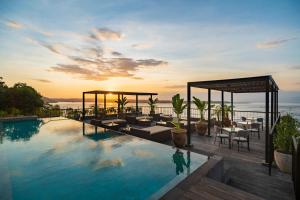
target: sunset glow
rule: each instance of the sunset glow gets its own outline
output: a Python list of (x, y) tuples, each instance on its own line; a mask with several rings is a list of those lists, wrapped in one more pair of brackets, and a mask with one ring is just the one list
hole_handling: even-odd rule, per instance
[(299, 49), (300, 24), (299, 3), (295, 1), (280, 1), (271, 3), (258, 1), (238, 2), (234, 1), (218, 2), (212, 1), (203, 5), (203, 1), (180, 2), (172, 3), (131, 1), (120, 3), (114, 3), (110, 1), (82, 1), (61, 2), (57, 5), (50, 1), (3, 1), (0, 10), (0, 62), (1, 74), (6, 82), (11, 85), (17, 82), (25, 82), (33, 86), (44, 96), (50, 97), (79, 98), (82, 91), (99, 89), (106, 90), (149, 91), (158, 92), (162, 98), (168, 98), (177, 91), (185, 95), (186, 82), (190, 81), (262, 75), (272, 74), (283, 90), (298, 93), (300, 89), (300, 65)]

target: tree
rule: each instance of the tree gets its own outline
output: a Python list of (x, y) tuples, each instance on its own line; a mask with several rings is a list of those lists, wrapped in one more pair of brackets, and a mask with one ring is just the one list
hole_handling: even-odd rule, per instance
[(42, 97), (35, 89), (30, 86), (27, 86), (26, 83), (17, 83), (12, 87), (8, 87), (5, 83), (1, 77), (0, 78), (0, 110), (7, 112), (11, 114), (34, 114), (37, 109), (43, 106), (44, 102), (43, 103)]

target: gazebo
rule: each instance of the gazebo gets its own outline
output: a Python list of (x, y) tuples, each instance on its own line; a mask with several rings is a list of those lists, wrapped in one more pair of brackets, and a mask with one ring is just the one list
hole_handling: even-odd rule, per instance
[[(240, 93), (265, 93), (265, 162), (269, 163), (272, 158), (270, 158), (270, 154), (272, 146), (270, 139), (270, 124), (272, 128), (279, 114), (278, 109), (278, 92), (279, 88), (274, 80), (270, 74), (266, 76), (249, 77), (243, 78), (230, 79), (216, 80), (207, 81), (187, 82), (187, 104), (188, 102), (187, 110), (188, 132), (188, 136), (187, 145), (191, 147), (191, 88), (200, 88), (208, 90), (208, 126), (209, 128), (211, 124), (211, 90), (221, 91), (222, 123), (223, 128), (224, 112), (224, 92), (227, 92), (231, 94), (231, 121), (233, 121), (233, 95)], [(208, 127), (208, 136), (210, 137), (211, 131)]]
[[(107, 101), (106, 97), (108, 94), (117, 95), (118, 95), (118, 100), (120, 100), (120, 95), (123, 100), (123, 96), (126, 95), (135, 96), (136, 98), (136, 112), (138, 112), (138, 97), (141, 96), (150, 96), (152, 99), (152, 96), (158, 95), (157, 93), (139, 92), (135, 92), (117, 91), (110, 91), (98, 90), (95, 90), (91, 91), (87, 91), (82, 93), (82, 107), (83, 119), (85, 119), (85, 95), (88, 94), (93, 94), (95, 95), (94, 99), (95, 105), (95, 109), (98, 104), (98, 95), (100, 94), (104, 95), (103, 104), (104, 109), (106, 109), (106, 101)], [(98, 114), (98, 110), (96, 108), (95, 112), (95, 116), (96, 118)], [(120, 106), (118, 103), (118, 113), (120, 113)]]

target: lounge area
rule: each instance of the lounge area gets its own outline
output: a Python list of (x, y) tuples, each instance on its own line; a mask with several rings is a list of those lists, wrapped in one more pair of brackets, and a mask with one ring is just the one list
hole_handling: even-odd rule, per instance
[[(162, 143), (167, 142), (171, 140), (171, 131), (174, 126), (172, 123), (173, 117), (162, 113), (157, 114), (153, 113), (149, 114), (143, 114), (140, 110), (138, 105), (139, 101), (139, 96), (148, 96), (151, 100), (157, 93), (126, 92), (106, 91), (90, 91), (83, 93), (83, 120), (88, 120), (91, 124), (105, 128), (123, 132), (132, 135), (153, 141)], [(117, 111), (115, 115), (107, 114), (106, 101), (106, 94), (116, 94), (118, 99), (117, 98), (118, 106)], [(85, 94), (95, 94), (94, 116), (85, 117), (85, 112), (86, 114), (85, 106)], [(129, 113), (126, 108), (123, 102), (125, 95), (131, 95), (135, 96), (136, 110), (131, 109)], [(98, 95), (100, 94), (104, 95), (103, 108), (99, 109), (98, 106)], [(186, 127), (186, 122), (181, 125)], [(103, 111), (105, 112), (99, 112), (99, 110)]]

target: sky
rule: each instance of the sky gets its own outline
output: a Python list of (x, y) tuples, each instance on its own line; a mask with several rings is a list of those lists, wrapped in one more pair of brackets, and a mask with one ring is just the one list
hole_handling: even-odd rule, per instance
[[(300, 97), (300, 1), (294, 0), (243, 0), (228, 0), (224, 1), (214, 0), (181, 1), (177, 0), (153, 1), (127, 0), (117, 1), (81, 0), (33, 0), (29, 1), (15, 0), (6, 1), (0, 0), (0, 75), (9, 86), (17, 82), (25, 82), (38, 90), (43, 96), (58, 98), (76, 98), (81, 97), (81, 92), (95, 89), (155, 92), (159, 93), (159, 99), (168, 99), (176, 93), (186, 94), (186, 83), (190, 81), (196, 81), (266, 75), (272, 75), (279, 86), (283, 96)], [(194, 91), (200, 94), (207, 91)]]

